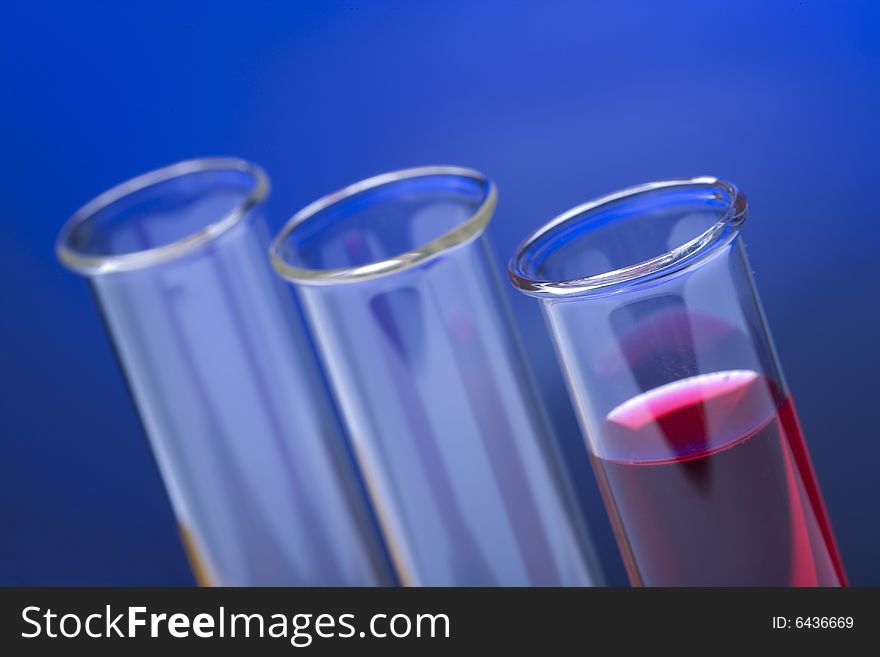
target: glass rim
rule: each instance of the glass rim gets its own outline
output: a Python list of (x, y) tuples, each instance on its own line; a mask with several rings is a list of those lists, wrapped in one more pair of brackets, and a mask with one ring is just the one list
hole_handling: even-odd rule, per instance
[[(663, 180), (637, 185), (604, 195), (567, 210), (532, 233), (517, 248), (508, 265), (508, 276), (513, 285), (525, 294), (543, 298), (562, 298), (612, 292), (622, 288), (644, 283), (698, 264), (736, 236), (739, 228), (748, 216), (748, 203), (743, 193), (733, 184), (711, 176)], [(541, 241), (560, 229), (591, 219), (594, 213), (613, 203), (656, 192), (689, 187), (715, 189), (727, 202), (727, 207), (717, 221), (703, 232), (684, 243), (662, 254), (634, 264), (593, 275), (571, 279), (545, 280), (528, 273), (524, 263)]]
[[(273, 267), (280, 276), (289, 282), (307, 285), (330, 285), (374, 279), (406, 270), (433, 259), (450, 250), (468, 243), (480, 236), (492, 217), (497, 203), (497, 189), (493, 181), (476, 170), (457, 166), (435, 165), (402, 169), (367, 178), (324, 196), (311, 203), (295, 214), (285, 225), (272, 242), (269, 252)], [(468, 179), (479, 183), (485, 190), (479, 205), (468, 218), (437, 238), (403, 253), (378, 261), (350, 267), (323, 269), (293, 266), (281, 254), (284, 245), (295, 230), (328, 208), (346, 201), (363, 192), (413, 179), (434, 176), (443, 176)]]
[[(268, 197), (270, 186), (268, 176), (260, 166), (242, 159), (231, 157), (210, 157), (186, 160), (150, 171), (127, 180), (103, 192), (80, 208), (66, 221), (57, 238), (55, 252), (62, 264), (76, 273), (91, 276), (146, 268), (176, 260), (215, 240), (236, 225)], [(237, 171), (251, 176), (252, 184), (246, 197), (225, 214), (198, 230), (167, 244), (120, 254), (96, 254), (86, 253), (71, 244), (71, 239), (78, 228), (112, 205), (129, 196), (158, 184), (196, 173)]]

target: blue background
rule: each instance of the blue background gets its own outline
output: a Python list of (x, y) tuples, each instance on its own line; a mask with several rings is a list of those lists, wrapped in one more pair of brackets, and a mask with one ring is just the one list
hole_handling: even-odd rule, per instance
[[(880, 146), (880, 2), (410, 3), (412, 2), (6, 3), (0, 25), (0, 526), (0, 584), (178, 584), (191, 582), (165, 495), (86, 284), (57, 265), (51, 245), (65, 218), (97, 193), (135, 174), (188, 157), (233, 154), (262, 163), (275, 183), (269, 211), (276, 226), (312, 199), (363, 177), (401, 167), (445, 162), (478, 168), (497, 180), (502, 198), (490, 233), (501, 266), (524, 235), (571, 205), (623, 186), (658, 178), (712, 174), (735, 181), (747, 192), (753, 213), (744, 233), (769, 319), (800, 412), (851, 578), (855, 584), (880, 584), (880, 451), (877, 383), (880, 306), (875, 280), (880, 226), (876, 155)], [(509, 295), (557, 429), (577, 455), (578, 432), (536, 303), (510, 290)], [(626, 582), (587, 463), (576, 462), (582, 492), (611, 583)]]

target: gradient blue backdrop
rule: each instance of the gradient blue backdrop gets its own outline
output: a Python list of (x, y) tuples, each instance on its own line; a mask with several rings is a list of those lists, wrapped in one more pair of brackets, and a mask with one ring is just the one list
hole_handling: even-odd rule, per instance
[[(64, 218), (92, 196), (133, 175), (180, 159), (213, 154), (237, 155), (263, 164), (275, 182), (269, 210), (276, 225), (315, 197), (366, 176), (406, 166), (449, 162), (478, 168), (496, 179), (502, 196), (490, 233), (501, 265), (526, 233), (578, 202), (616, 188), (657, 178), (711, 174), (732, 179), (747, 192), (753, 211), (745, 233), (764, 304), (799, 408), (852, 581), (880, 585), (880, 451), (877, 379), (880, 302), (875, 276), (879, 233), (877, 155), (880, 144), (880, 2), (619, 2), (610, 3), (490, 2), (251, 2), (6, 3), (0, 24), (0, 446), (0, 584), (178, 584), (192, 581), (175, 533), (173, 517), (86, 285), (56, 263), (51, 246)], [(549, 409), (572, 454), (579, 454), (576, 424), (535, 302), (508, 291)], [(574, 463), (611, 583), (626, 581), (587, 464)]]

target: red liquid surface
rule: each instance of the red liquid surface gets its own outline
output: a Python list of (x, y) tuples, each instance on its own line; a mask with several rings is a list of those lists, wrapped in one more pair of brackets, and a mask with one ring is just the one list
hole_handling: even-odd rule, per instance
[(594, 465), (633, 584), (656, 586), (845, 586), (845, 576), (815, 476), (791, 399), (781, 396), (773, 383), (751, 371), (730, 371), (690, 378), (646, 392), (614, 409), (603, 422), (598, 442), (601, 456), (594, 456)]

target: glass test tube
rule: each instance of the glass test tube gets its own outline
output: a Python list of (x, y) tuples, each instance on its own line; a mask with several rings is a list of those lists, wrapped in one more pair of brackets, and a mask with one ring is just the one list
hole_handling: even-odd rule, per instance
[(260, 168), (237, 159), (190, 160), (140, 176), (99, 196), (75, 214), (62, 231), (57, 246), (58, 257), (68, 268), (87, 277), (114, 343), (171, 500), (198, 582), (215, 585), (375, 585), (394, 581), (337, 418), (294, 299), (273, 274), (265, 253), (269, 235), (259, 210), (268, 192), (268, 180)]
[(496, 187), (478, 172), (452, 167), (428, 167), (385, 174), (356, 184), (313, 203), (295, 216), (271, 246), (274, 266), (281, 275), (296, 285), (322, 354), (401, 580), (409, 585), (588, 585), (595, 582), (587, 540), (552, 453), (551, 437), (524, 366), (483, 231), (495, 210)]
[(798, 420), (763, 315), (739, 233), (748, 211), (745, 198), (734, 186), (708, 177), (646, 184), (595, 200), (564, 213), (528, 238), (510, 262), (510, 280), (525, 293), (539, 298), (586, 435), (593, 463), (632, 583), (639, 585), (844, 585), (845, 575)]

